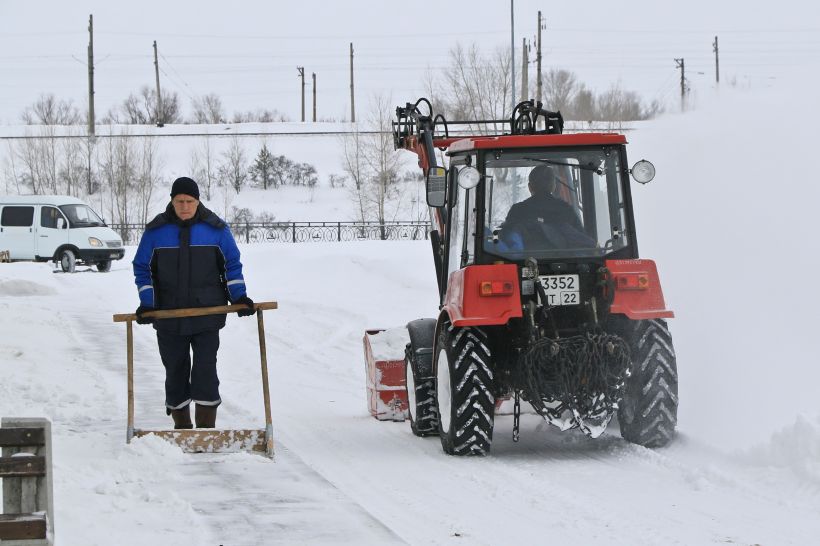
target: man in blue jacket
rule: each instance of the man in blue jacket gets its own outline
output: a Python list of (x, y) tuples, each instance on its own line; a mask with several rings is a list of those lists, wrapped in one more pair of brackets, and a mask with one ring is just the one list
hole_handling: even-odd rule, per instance
[(239, 251), (227, 224), (199, 202), (199, 190), (195, 181), (186, 176), (175, 180), (172, 186), (171, 201), (166, 210), (147, 224), (133, 261), (135, 280), (139, 292), (140, 304), (136, 312), (140, 324), (152, 323), (156, 331), (160, 355), (166, 371), (165, 392), (166, 412), (172, 416), (176, 429), (193, 429), (190, 413), (190, 402), (196, 402), (195, 419), (197, 428), (214, 428), (217, 408), (221, 402), (216, 365), (220, 329), (225, 326), (226, 314), (158, 320), (142, 316), (145, 312), (160, 309), (174, 309), (225, 305), (229, 302), (247, 307), (237, 312), (238, 316), (249, 316), (255, 313), (252, 300), (247, 297)]

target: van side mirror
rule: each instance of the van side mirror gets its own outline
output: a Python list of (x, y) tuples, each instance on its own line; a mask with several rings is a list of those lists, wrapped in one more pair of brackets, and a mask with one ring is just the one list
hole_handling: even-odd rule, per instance
[(447, 172), (445, 168), (441, 167), (433, 167), (428, 171), (426, 184), (427, 204), (431, 207), (437, 208), (444, 206), (446, 199), (446, 178)]
[(58, 217), (56, 221), (57, 226), (57, 229), (65, 229), (65, 219), (61, 217)]

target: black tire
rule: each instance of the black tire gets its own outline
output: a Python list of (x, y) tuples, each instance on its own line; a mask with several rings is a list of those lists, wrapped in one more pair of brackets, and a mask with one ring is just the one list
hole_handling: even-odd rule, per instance
[(677, 422), (678, 392), (678, 378), (676, 360), (671, 335), (663, 319), (631, 320), (618, 316), (614, 318), (614, 332), (621, 336), (629, 346), (631, 354), (631, 376), (625, 381), (624, 395), (618, 410), (618, 418), (622, 437), (629, 442), (652, 448), (665, 446), (673, 439)]
[(62, 271), (68, 273), (72, 273), (75, 271), (76, 261), (76, 257), (73, 251), (69, 249), (64, 249), (60, 254), (60, 264)]
[[(405, 363), (407, 396), (411, 429), (414, 435), (421, 437), (438, 434), (438, 418), (434, 386), (435, 381), (431, 369), (423, 370), (424, 366), (420, 366), (419, 358), (430, 355), (420, 355), (413, 349), (412, 344), (407, 343), (405, 353)], [(426, 352), (431, 353), (429, 347)]]
[(111, 268), (112, 261), (110, 260), (104, 260), (96, 263), (96, 267), (98, 272), (109, 272)]
[(491, 366), (491, 356), (485, 334), (476, 328), (469, 327), (457, 328), (447, 325), (439, 333), (435, 349), (436, 402), (439, 418), (439, 432), (444, 452), (453, 455), (485, 455), (490, 451), (494, 421), (493, 376)]

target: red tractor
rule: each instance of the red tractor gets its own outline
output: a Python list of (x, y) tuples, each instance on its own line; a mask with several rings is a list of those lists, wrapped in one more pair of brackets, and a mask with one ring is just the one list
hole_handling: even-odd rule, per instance
[[(497, 399), (513, 398), (513, 436), (517, 441), (521, 399), (561, 431), (577, 427), (593, 438), (600, 435), (617, 412), (622, 438), (647, 447), (665, 446), (673, 436), (677, 418), (677, 370), (672, 341), (665, 319), (674, 315), (666, 309), (654, 261), (639, 258), (629, 177), (644, 184), (654, 178), (654, 166), (643, 160), (628, 168), (624, 135), (611, 133), (563, 134), (563, 118), (531, 100), (518, 104), (509, 120), (498, 121), (449, 122), (434, 112), (427, 98), (399, 108), (393, 125), (396, 148), (415, 152), (426, 178), (427, 201), (432, 213), (431, 237), (440, 301), (438, 317), (410, 321), (405, 368), (411, 430), (418, 436), (439, 434), (445, 453), (456, 455), (485, 455), (491, 448)], [(475, 127), (480, 123), (503, 124), (503, 135), (450, 136), (456, 125)]]

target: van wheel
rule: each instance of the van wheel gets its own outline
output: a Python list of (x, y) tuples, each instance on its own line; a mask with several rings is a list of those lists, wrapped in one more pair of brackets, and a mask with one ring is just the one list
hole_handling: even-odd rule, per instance
[(99, 272), (106, 272), (110, 271), (111, 267), (111, 260), (102, 260), (104, 261), (97, 262), (96, 267)]
[(66, 249), (61, 252), (60, 257), (60, 263), (62, 271), (68, 273), (72, 273), (75, 271), (76, 259), (74, 252), (70, 249)]

